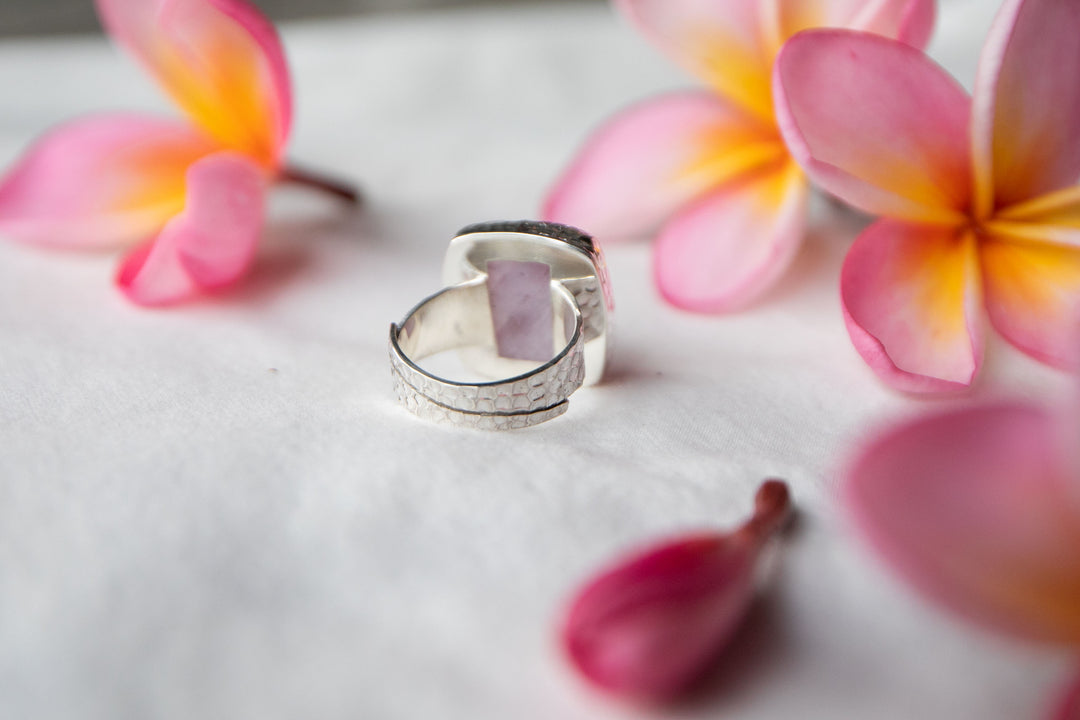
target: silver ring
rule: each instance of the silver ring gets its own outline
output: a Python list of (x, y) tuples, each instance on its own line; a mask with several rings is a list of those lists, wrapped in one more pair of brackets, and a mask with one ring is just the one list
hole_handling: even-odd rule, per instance
[[(389, 350), (394, 386), (400, 401), (421, 418), (472, 428), (497, 430), (529, 427), (566, 413), (569, 396), (584, 384), (595, 384), (602, 377), (610, 349), (610, 321), (613, 305), (606, 267), (600, 250), (589, 236), (575, 228), (549, 223), (522, 221), (478, 224), (465, 228), (451, 241), (444, 260), (443, 279), (447, 287), (422, 301), (398, 324), (391, 324)], [(453, 372), (432, 368), (452, 354)]]

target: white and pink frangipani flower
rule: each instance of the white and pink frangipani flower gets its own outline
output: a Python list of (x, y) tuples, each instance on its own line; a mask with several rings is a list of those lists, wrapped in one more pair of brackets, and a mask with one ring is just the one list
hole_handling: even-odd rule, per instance
[(780, 277), (793, 258), (804, 236), (808, 187), (802, 172), (788, 154), (776, 123), (771, 92), (771, 72), (777, 52), (790, 36), (808, 27), (848, 27), (880, 33), (922, 47), (929, 37), (935, 14), (934, 0), (616, 0), (616, 6), (666, 53), (709, 85), (709, 90), (676, 92), (647, 100), (620, 112), (597, 131), (551, 190), (542, 212), (545, 219), (584, 227), (604, 243), (655, 233), (654, 277), (661, 294), (674, 305), (698, 312), (730, 312), (755, 300)]
[(265, 188), (276, 180), (295, 180), (354, 199), (351, 189), (285, 169), (282, 154), (290, 131), (292, 109), (290, 80), (282, 46), (272, 24), (247, 0), (97, 0), (97, 10), (108, 33), (146, 68), (187, 116), (189, 123), (125, 113), (112, 113), (78, 119), (51, 131), (35, 143), (0, 182), (0, 233), (23, 241), (59, 247), (82, 248), (134, 245), (121, 264), (116, 283), (132, 301), (146, 306), (173, 303), (235, 282), (248, 271), (262, 230)]
[[(863, 535), (895, 570), (925, 596), (983, 627), (1020, 638), (1075, 649), (1080, 659), (1080, 427), (1080, 402), (1072, 419), (1031, 403), (999, 403), (929, 415), (894, 426), (868, 442), (850, 464), (843, 481), (842, 498)], [(1080, 675), (1063, 703), (1054, 720), (1080, 719)]]
[(883, 218), (864, 231), (847, 254), (842, 273), (841, 293), (849, 334), (861, 355), (887, 384), (908, 392), (943, 392), (968, 388), (978, 372), (983, 354), (983, 310), (996, 330), (1022, 351), (1046, 364), (1067, 365), (1071, 328), (1080, 308), (1080, 140), (1080, 4), (1072, 0), (1005, 0), (981, 56), (973, 99), (940, 67), (911, 47), (874, 35), (845, 31), (810, 30), (790, 40), (781, 53), (775, 69), (775, 94), (782, 131), (792, 153), (812, 179), (844, 201)]

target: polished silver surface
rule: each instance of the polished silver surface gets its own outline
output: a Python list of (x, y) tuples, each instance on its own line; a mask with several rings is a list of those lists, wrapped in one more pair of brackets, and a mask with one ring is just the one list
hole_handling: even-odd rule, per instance
[(495, 346), (485, 279), (481, 278), (439, 292), (422, 302), (398, 325), (392, 325), (390, 335), (390, 357), (395, 387), (400, 400), (413, 412), (428, 419), (483, 429), (509, 429), (535, 425), (565, 412), (569, 395), (581, 386), (584, 375), (582, 317), (571, 295), (562, 286), (552, 283), (552, 301), (561, 322), (556, 337), (563, 348), (548, 361), (539, 365), (525, 361), (501, 361), (517, 372), (508, 377), (488, 382), (463, 382), (440, 377), (420, 366), (425, 359), (449, 350), (472, 350), (478, 355), (495, 355)]
[[(408, 409), (424, 419), (481, 429), (514, 429), (532, 426), (565, 413), (569, 396), (584, 383), (598, 381), (607, 360), (611, 296), (602, 257), (588, 236), (575, 229), (553, 224), (525, 222), (488, 224), (468, 227), (449, 244), (443, 274), (449, 286), (418, 304), (401, 322), (390, 327), (390, 360), (396, 394)], [(551, 269), (551, 298), (554, 321), (554, 341), (551, 360), (541, 363), (503, 358), (498, 355), (488, 290), (486, 266), (489, 259), (546, 263)], [(470, 374), (491, 380), (449, 379), (433, 372), (425, 361), (450, 351), (456, 352), (461, 364)]]
[[(557, 224), (532, 221), (479, 223), (463, 229), (451, 242), (444, 259), (443, 280), (445, 285), (450, 286), (486, 276), (485, 265), (488, 260), (495, 259), (547, 263), (551, 268), (552, 281), (562, 285), (572, 294), (583, 316), (586, 372), (585, 385), (593, 385), (602, 379), (610, 352), (610, 325), (614, 307), (609, 278), (602, 252), (589, 235), (575, 228)], [(476, 362), (465, 359), (466, 363), (476, 368)]]

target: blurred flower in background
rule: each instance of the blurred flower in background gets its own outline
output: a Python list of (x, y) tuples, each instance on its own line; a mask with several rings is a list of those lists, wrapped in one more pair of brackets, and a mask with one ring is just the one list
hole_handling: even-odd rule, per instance
[[(953, 410), (901, 423), (872, 438), (857, 454), (843, 478), (843, 501), (865, 538), (895, 570), (925, 596), (981, 626), (1022, 639), (1074, 649), (1080, 656), (1080, 399), (1080, 392), (1070, 412), (1059, 413), (1031, 403), (1005, 403)], [(1080, 719), (1080, 681), (1080, 676), (1056, 718)]]
[(736, 310), (757, 298), (783, 274), (799, 247), (805, 231), (808, 186), (802, 173), (786, 149), (774, 117), (771, 84), (773, 62), (784, 41), (803, 29), (822, 26), (848, 27), (880, 33), (922, 47), (930, 35), (935, 12), (934, 0), (617, 0), (617, 7), (665, 52), (708, 84), (709, 90), (679, 92), (649, 99), (620, 113), (595, 132), (547, 197), (542, 214), (545, 219), (580, 226), (605, 242), (641, 237), (655, 231), (654, 272), (657, 285), (666, 300), (687, 310), (717, 312)]
[[(188, 118), (188, 123), (127, 113), (112, 113), (75, 120), (48, 133), (29, 149), (0, 183), (0, 233), (28, 242), (66, 248), (90, 248), (135, 245), (124, 257), (116, 283), (132, 301), (145, 305), (171, 304), (235, 282), (248, 272), (261, 234), (267, 185), (278, 180), (295, 180), (319, 186), (318, 179), (293, 173), (283, 166), (283, 153), (290, 132), (292, 111), (291, 85), (283, 49), (273, 25), (245, 0), (98, 0), (97, 7), (107, 32), (145, 67)], [(323, 187), (349, 198), (349, 189)]]

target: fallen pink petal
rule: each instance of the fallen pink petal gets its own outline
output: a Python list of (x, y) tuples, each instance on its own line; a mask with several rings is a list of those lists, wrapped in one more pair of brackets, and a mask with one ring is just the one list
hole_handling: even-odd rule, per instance
[(561, 630), (561, 642), (570, 662), (587, 681), (609, 694), (652, 704), (675, 699), (708, 672), (739, 628), (757, 592), (758, 562), (767, 543), (783, 528), (792, 510), (787, 485), (774, 480), (764, 483), (756, 496), (754, 516), (734, 532), (697, 534), (671, 540), (624, 559), (588, 583), (573, 599)]
[(119, 45), (136, 57), (187, 116), (188, 123), (115, 113), (74, 120), (41, 137), (0, 182), (0, 233), (25, 242), (70, 248), (131, 247), (117, 274), (117, 284), (129, 299), (141, 305), (162, 305), (184, 301), (239, 281), (249, 271), (262, 228), (266, 189), (276, 181), (300, 182), (356, 202), (352, 188), (288, 169), (283, 158), (292, 125), (292, 89), (283, 48), (272, 24), (248, 0), (97, 0), (97, 10), (106, 29)]

